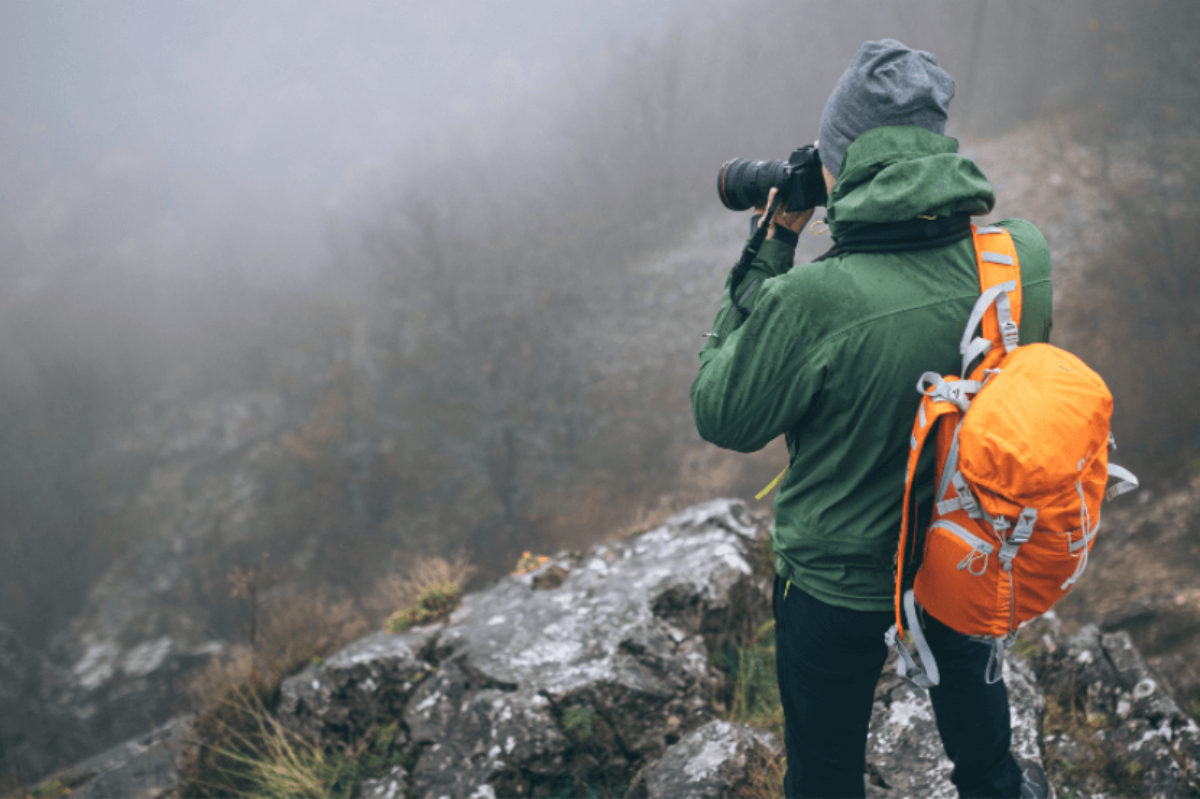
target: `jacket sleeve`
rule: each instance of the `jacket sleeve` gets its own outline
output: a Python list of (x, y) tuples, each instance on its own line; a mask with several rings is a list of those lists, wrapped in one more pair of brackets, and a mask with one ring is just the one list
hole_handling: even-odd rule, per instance
[(783, 303), (778, 289), (781, 277), (792, 268), (794, 248), (775, 240), (767, 240), (739, 289), (739, 304), (753, 309), (749, 315), (734, 310), (728, 296), (728, 281), (722, 306), (706, 348), (700, 353), (701, 367), (690, 391), (696, 427), (702, 438), (721, 447), (742, 452), (755, 452), (795, 425), (822, 383), (822, 366), (804, 350), (796, 331), (803, 325), (802, 310)]

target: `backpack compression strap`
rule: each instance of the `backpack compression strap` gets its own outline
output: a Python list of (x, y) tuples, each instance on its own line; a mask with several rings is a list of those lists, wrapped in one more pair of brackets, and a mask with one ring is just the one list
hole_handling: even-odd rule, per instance
[[(1003, 355), (1019, 346), (1019, 326), (1022, 309), (1022, 292), (1019, 261), (1011, 234), (1003, 228), (996, 226), (972, 226), (977, 268), (980, 280), (981, 298), (964, 331), (959, 351), (964, 357), (962, 376), (966, 379), (971, 361), (984, 354), (983, 368), (993, 368)], [(974, 338), (975, 328), (982, 325), (982, 336)], [(989, 295), (995, 299), (992, 304), (982, 301)], [(985, 312), (990, 308), (995, 308), (991, 313)]]

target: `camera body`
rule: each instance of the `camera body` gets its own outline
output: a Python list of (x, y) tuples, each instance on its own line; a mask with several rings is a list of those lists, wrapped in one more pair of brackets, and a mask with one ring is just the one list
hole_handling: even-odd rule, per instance
[(718, 191), (722, 203), (731, 210), (740, 211), (765, 205), (771, 188), (777, 188), (784, 197), (789, 211), (800, 211), (827, 203), (827, 193), (818, 151), (814, 145), (805, 145), (794, 151), (787, 161), (753, 161), (734, 158), (723, 165), (718, 176)]

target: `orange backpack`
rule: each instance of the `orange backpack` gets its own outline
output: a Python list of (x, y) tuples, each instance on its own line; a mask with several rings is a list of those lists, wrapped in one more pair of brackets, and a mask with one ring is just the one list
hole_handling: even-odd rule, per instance
[[(1003, 227), (972, 227), (982, 293), (971, 314), (960, 345), (962, 374), (946, 376), (927, 371), (916, 386), (923, 396), (912, 432), (896, 573), (895, 626), (888, 631), (887, 642), (898, 651), (898, 673), (923, 688), (939, 684), (937, 665), (922, 634), (917, 605), (948, 627), (993, 646), (986, 677), (989, 683), (1000, 680), (1003, 654), (1021, 624), (1047, 611), (1082, 574), (1099, 528), (1101, 501), (1138, 487), (1136, 476), (1110, 462), (1112, 397), (1102, 379), (1074, 355), (1042, 342), (1018, 347), (1021, 294), (1019, 261), (1011, 236)], [(935, 506), (929, 526), (916, 531), (913, 483), (922, 447), (936, 428)], [(922, 671), (903, 642), (906, 628), (925, 667)], [(1122, 481), (1106, 489), (1110, 475)]]

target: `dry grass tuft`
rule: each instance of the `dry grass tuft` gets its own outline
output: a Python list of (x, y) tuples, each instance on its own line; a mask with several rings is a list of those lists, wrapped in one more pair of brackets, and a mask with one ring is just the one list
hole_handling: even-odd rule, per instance
[(739, 795), (743, 799), (774, 799), (784, 795), (783, 783), (786, 772), (786, 759), (784, 755), (766, 756), (762, 752), (754, 751), (748, 756), (746, 766), (748, 778)]
[(376, 592), (375, 605), (391, 611), (384, 628), (390, 632), (400, 632), (413, 626), (430, 623), (452, 612), (460, 603), (465, 582), (477, 570), (468, 563), (465, 554), (460, 552), (451, 560), (435, 556), (414, 558), (404, 573), (390, 575), (382, 580)]
[(300, 799), (321, 799), (350, 796), (360, 778), (360, 770), (354, 758), (328, 753), (285, 727), (269, 713), (261, 691), (245, 686), (228, 688), (215, 705), (197, 719), (197, 730), (203, 742), (195, 751), (185, 771), (185, 781), (179, 794), (184, 798), (219, 796), (236, 796), (258, 799), (293, 797)]
[(224, 702), (231, 689), (249, 688), (269, 695), (281, 680), (313, 660), (323, 658), (366, 634), (371, 626), (351, 600), (332, 602), (322, 590), (290, 597), (269, 607), (253, 647), (233, 647), (221, 656), (216, 657), (184, 687), (195, 710), (206, 712)]

